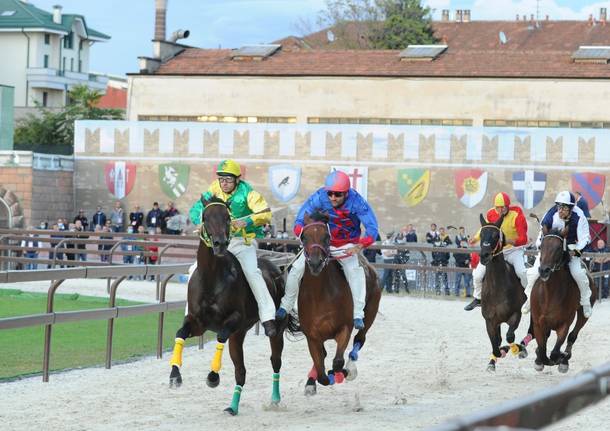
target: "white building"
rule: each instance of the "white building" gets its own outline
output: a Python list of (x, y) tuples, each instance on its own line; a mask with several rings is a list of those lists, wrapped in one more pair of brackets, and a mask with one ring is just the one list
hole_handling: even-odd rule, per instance
[(35, 101), (49, 108), (66, 106), (67, 93), (73, 86), (81, 84), (105, 92), (107, 77), (89, 73), (90, 48), (96, 42), (102, 42), (111, 38), (107, 35), (99, 32), (87, 26), (85, 19), (82, 15), (62, 14), (62, 6), (55, 6), (52, 13), (42, 10), (25, 0), (0, 0), (0, 56), (3, 60), (0, 66), (0, 82), (15, 88), (15, 106), (17, 110), (35, 106)]

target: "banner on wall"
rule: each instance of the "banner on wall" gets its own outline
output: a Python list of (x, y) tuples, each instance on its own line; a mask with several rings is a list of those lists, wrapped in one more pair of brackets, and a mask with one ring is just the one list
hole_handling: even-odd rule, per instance
[(524, 209), (531, 209), (540, 203), (544, 196), (546, 185), (547, 173), (529, 170), (515, 172), (512, 176), (513, 190), (518, 201), (523, 205)]
[(296, 196), (300, 187), (301, 177), (301, 169), (302, 168), (290, 165), (276, 165), (270, 167), (268, 172), (270, 189), (275, 197), (282, 202), (288, 202)]
[(185, 164), (172, 163), (170, 164), (160, 164), (158, 168), (158, 176), (161, 189), (168, 197), (175, 199), (184, 194), (187, 188), (189, 180), (190, 166)]
[(368, 167), (358, 166), (331, 166), (330, 172), (336, 170), (341, 171), (346, 173), (350, 179), (351, 187), (357, 191), (360, 195), (367, 199), (368, 189)]
[(136, 171), (136, 165), (133, 163), (129, 163), (122, 161), (113, 162), (107, 163), (104, 168), (105, 174), (105, 181), (109, 191), (117, 198), (121, 199), (130, 193), (135, 183)]
[(581, 173), (573, 173), (571, 180), (571, 186), (573, 191), (577, 191), (581, 193), (583, 197), (587, 202), (590, 210), (592, 209), (602, 201), (605, 188), (605, 177), (604, 175), (587, 172)]
[(399, 169), (397, 173), (397, 179), (399, 194), (406, 204), (410, 207), (415, 206), (422, 202), (427, 195), (430, 183), (430, 169), (419, 169), (413, 168), (411, 169)]
[(465, 169), (456, 171), (454, 175), (456, 194), (462, 204), (469, 208), (472, 208), (482, 200), (486, 192), (488, 174), (482, 170), (478, 169)]

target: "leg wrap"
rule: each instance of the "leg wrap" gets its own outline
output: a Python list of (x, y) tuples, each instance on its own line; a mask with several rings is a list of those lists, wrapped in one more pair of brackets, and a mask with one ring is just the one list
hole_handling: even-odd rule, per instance
[(242, 386), (238, 385), (235, 386), (235, 387), (233, 396), (230, 408), (237, 414), (238, 412), (241, 394), (242, 390)]
[(272, 396), (272, 400), (271, 400), (273, 404), (279, 404), (279, 403), (281, 399), (279, 387), (280, 378), (280, 374), (278, 373), (273, 373), (273, 377)]
[(215, 352), (214, 357), (211, 364), (211, 370), (217, 373), (220, 371), (222, 364), (222, 357), (224, 346), (225, 345), (221, 343), (217, 343)]
[(176, 338), (174, 347), (171, 359), (170, 360), (170, 366), (175, 366), (173, 365), (180, 367), (182, 366), (182, 354), (185, 341), (184, 339), (180, 338)]

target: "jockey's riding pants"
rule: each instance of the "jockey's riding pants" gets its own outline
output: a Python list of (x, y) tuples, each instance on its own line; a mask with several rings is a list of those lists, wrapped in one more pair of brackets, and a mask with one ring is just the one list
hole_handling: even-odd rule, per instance
[[(527, 273), (524, 260), (524, 252), (523, 248), (509, 248), (504, 250), (504, 259), (513, 266), (516, 274), (519, 278), (523, 287), (525, 288), (528, 282)], [(482, 284), (486, 271), (486, 267), (480, 263), (473, 271), (474, 298), (481, 299)]]
[[(271, 296), (268, 290), (261, 271), (258, 267), (256, 251), (256, 247), (254, 243), (247, 245), (242, 237), (233, 237), (230, 241), (228, 249), (238, 260), (246, 278), (258, 304), (259, 316), (261, 322), (275, 319), (275, 305)], [(189, 269), (189, 281), (197, 265), (196, 261)], [(186, 315), (188, 311), (188, 301), (185, 313)]]
[[(342, 257), (338, 261), (342, 267), (350, 288), (353, 300), (353, 314), (354, 318), (364, 318), (364, 311), (366, 295), (366, 281), (364, 269), (360, 266), (359, 262), (358, 255), (354, 255), (345, 257), (344, 250), (353, 247), (355, 244), (349, 244), (339, 247), (330, 247), (331, 256), (336, 257)], [(297, 298), (300, 284), (305, 270), (306, 259), (303, 253), (294, 261), (287, 277), (286, 292), (281, 302), (281, 307), (290, 312), (293, 308)]]
[[(590, 301), (591, 291), (586, 270), (583, 266), (580, 258), (576, 256), (572, 256), (568, 265), (569, 270), (577, 285), (580, 291), (580, 305), (590, 305)], [(528, 283), (525, 292), (529, 301), (532, 289), (539, 276), (540, 255), (538, 255), (533, 266), (527, 270), (527, 275)]]

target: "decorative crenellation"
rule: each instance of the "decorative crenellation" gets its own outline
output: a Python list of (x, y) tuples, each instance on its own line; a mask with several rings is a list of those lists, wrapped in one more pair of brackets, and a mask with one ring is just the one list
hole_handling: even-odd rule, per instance
[(446, 127), (399, 125), (284, 124), (241, 124), (98, 121), (78, 121), (75, 130), (75, 155), (91, 157), (99, 156), (201, 158), (243, 157), (266, 160), (318, 160), (352, 162), (374, 161), (379, 162), (429, 162), (453, 164), (475, 164), (479, 163), (540, 165), (575, 164), (583, 165), (606, 164), (610, 162), (610, 131), (603, 129), (548, 129), (534, 128)]

